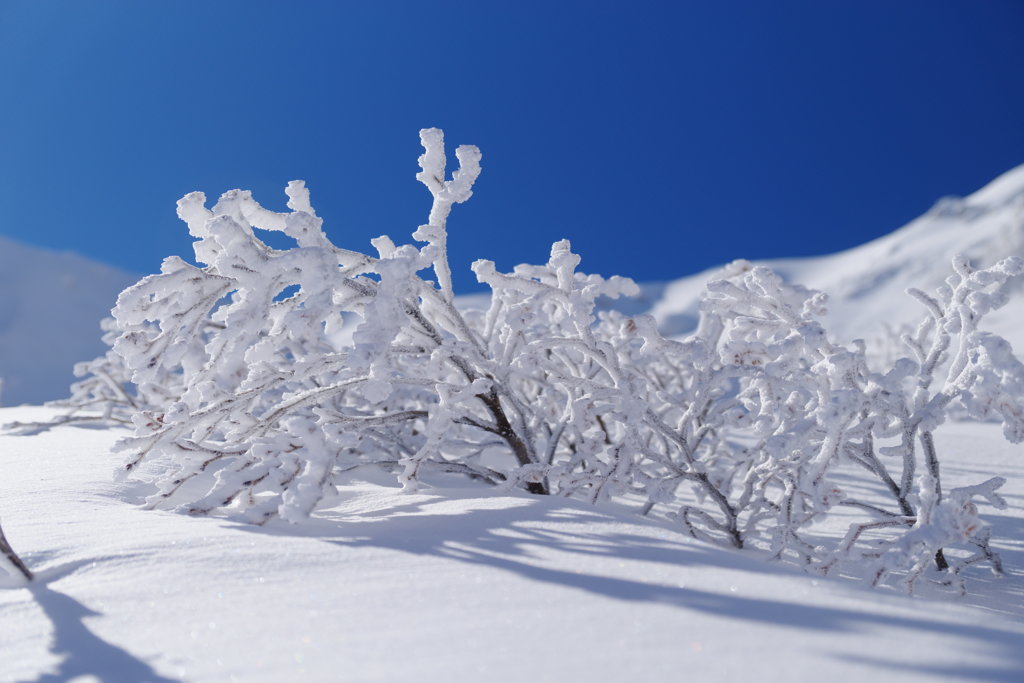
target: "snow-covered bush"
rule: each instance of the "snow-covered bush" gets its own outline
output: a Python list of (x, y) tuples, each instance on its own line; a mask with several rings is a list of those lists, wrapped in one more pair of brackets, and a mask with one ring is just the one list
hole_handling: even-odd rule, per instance
[[(554, 243), (547, 263), (500, 273), (491, 261), (476, 261), (472, 270), (491, 289), (487, 310), (461, 310), (454, 295), (447, 255), (447, 221), (454, 204), (468, 200), (481, 166), (476, 147), (458, 147), (459, 167), (449, 180), (441, 130), (421, 131), (420, 180), (434, 197), (428, 221), (411, 235), (420, 245), (397, 245), (386, 235), (373, 241), (375, 255), (338, 247), (327, 238), (302, 181), (288, 184), (288, 213), (266, 211), (245, 191), (228, 192), (210, 209), (200, 192), (182, 198), (177, 211), (195, 239), (196, 266), (176, 257), (119, 296), (110, 333), (112, 352), (82, 369), (93, 374), (77, 385), (74, 406), (101, 404), (110, 420), (130, 419), (136, 431), (118, 446), (128, 455), (124, 471), (148, 477), (155, 486), (149, 505), (197, 513), (227, 514), (261, 524), (276, 516), (297, 523), (332, 496), (341, 474), (369, 466), (392, 472), (407, 490), (440, 475), (460, 475), (508, 489), (618, 502), (675, 520), (694, 537), (735, 547), (760, 549), (824, 572), (852, 566), (873, 583), (896, 571), (912, 583), (932, 561), (952, 575), (981, 558), (1000, 568), (975, 502), (1001, 505), (998, 477), (968, 488), (943, 490), (933, 433), (954, 403), (976, 417), (1002, 420), (1008, 440), (1024, 440), (1024, 369), (1002, 339), (977, 330), (982, 316), (1005, 302), (1004, 281), (1022, 269), (1016, 258), (976, 272), (963, 259), (935, 298), (918, 292), (928, 316), (906, 343), (911, 353), (881, 370), (869, 368), (863, 344), (843, 347), (830, 340), (821, 322), (826, 297), (740, 260), (707, 284), (699, 329), (686, 340), (664, 339), (652, 318), (597, 311), (596, 300), (636, 292), (631, 280), (582, 274), (567, 240)], [(877, 482), (876, 495), (852, 496), (839, 487), (839, 472), (860, 466)], [(826, 535), (821, 523), (838, 510), (855, 517), (845, 538)], [(271, 249), (257, 231), (283, 232), (295, 247)]]
[[(874, 514), (873, 521), (852, 525), (838, 552), (847, 553), (865, 530), (889, 527), (904, 529), (895, 542), (860, 555), (875, 558), (869, 578), (875, 583), (893, 569), (907, 570), (906, 580), (910, 587), (933, 558), (940, 569), (949, 569), (954, 577), (968, 564), (981, 560), (991, 561), (994, 571), (1001, 572), (1000, 560), (989, 547), (989, 527), (977, 516), (976, 498), (1002, 509), (1007, 503), (995, 492), (1006, 480), (997, 476), (979, 484), (945, 491), (941, 484), (940, 466), (933, 433), (945, 420), (954, 401), (973, 418), (1001, 422), (1006, 439), (1017, 444), (1024, 440), (1024, 368), (1004, 339), (978, 329), (983, 316), (1007, 303), (1006, 282), (1024, 270), (1021, 259), (1013, 257), (985, 270), (974, 270), (962, 256), (953, 260), (954, 272), (934, 297), (918, 290), (909, 291), (926, 307), (927, 314), (915, 333), (904, 336), (913, 357), (898, 360), (886, 373), (868, 373), (865, 389), (867, 404), (849, 453), (852, 460), (878, 477), (892, 497), (888, 508), (877, 508), (861, 501), (849, 500), (843, 504), (858, 506)], [(963, 557), (948, 557), (942, 548), (965, 546), (972, 551)], [(887, 445), (876, 446), (876, 439), (894, 440)]]
[[(1024, 369), (1005, 341), (976, 329), (983, 315), (1006, 302), (1001, 286), (1022, 268), (1019, 259), (1009, 259), (989, 269), (975, 272), (963, 260), (936, 298), (914, 292), (927, 307), (928, 317), (906, 342), (914, 357), (900, 359), (883, 373), (870, 370), (862, 343), (847, 349), (830, 341), (819, 321), (824, 312), (822, 294), (785, 284), (770, 270), (737, 261), (708, 284), (699, 331), (684, 343), (659, 339), (650, 320), (639, 324), (646, 341), (630, 361), (657, 390), (644, 396), (650, 433), (644, 435), (640, 473), (635, 479), (649, 498), (645, 510), (663, 508), (694, 536), (739, 547), (760, 547), (824, 572), (845, 564), (875, 583), (891, 572), (900, 572), (910, 585), (933, 560), (954, 580), (967, 564), (986, 559), (999, 572), (999, 559), (989, 547), (988, 527), (977, 516), (977, 499), (1002, 508), (1005, 504), (995, 491), (1004, 481), (997, 477), (970, 487), (943, 491), (933, 433), (955, 401), (977, 418), (1001, 420), (1008, 440), (1023, 440)], [(877, 481), (875, 495), (855, 497), (838, 484), (849, 466), (862, 467)], [(842, 540), (821, 535), (820, 528), (837, 507), (863, 516)], [(963, 548), (951, 556), (942, 549)]]
[[(197, 192), (179, 202), (179, 213), (196, 239), (197, 267), (172, 257), (158, 274), (123, 292), (113, 313), (122, 332), (114, 345), (143, 391), (171, 374), (182, 376), (182, 392), (161, 410), (136, 414), (137, 434), (122, 446), (130, 452), (129, 471), (147, 459), (165, 458), (177, 467), (150, 502), (204, 512), (229, 506), (257, 523), (276, 515), (295, 521), (309, 514), (332, 486), (336, 470), (371, 463), (396, 471), (405, 487), (414, 488), (424, 471), (455, 471), (497, 483), (541, 462), (530, 419), (533, 386), (519, 382), (495, 358), (485, 334), (473, 329), (455, 306), (447, 263), (446, 223), (452, 204), (467, 200), (479, 169), (479, 152), (473, 147), (459, 147), (460, 169), (447, 181), (441, 131), (424, 130), (420, 179), (434, 194), (429, 221), (413, 235), (427, 245), (396, 247), (386, 236), (375, 240), (376, 257), (338, 248), (327, 239), (301, 182), (288, 185), (290, 214), (277, 214), (261, 208), (247, 192), (229, 192), (209, 211)], [(589, 299), (620, 285), (573, 281), (567, 245), (559, 244), (548, 269), (562, 275), (563, 297)], [(294, 249), (279, 251), (266, 246), (252, 229), (281, 230), (297, 242)], [(487, 461), (509, 455), (514, 466), (495, 469)], [(417, 272), (431, 267), (441, 286), (420, 279)], [(530, 491), (546, 491), (543, 481), (528, 481)]]
[[(987, 558), (998, 572), (1001, 563), (989, 546), (988, 528), (977, 516), (976, 498), (1002, 508), (1006, 504), (995, 492), (1004, 480), (997, 477), (967, 488), (943, 490), (933, 434), (955, 401), (975, 418), (1001, 420), (1007, 440), (1024, 441), (1024, 368), (1002, 338), (977, 330), (983, 316), (1007, 302), (1003, 284), (1022, 270), (1021, 260), (1012, 257), (988, 269), (975, 271), (961, 258), (954, 262), (955, 272), (934, 298), (916, 290), (912, 292), (926, 307), (927, 315), (915, 333), (904, 340), (913, 357), (900, 359), (882, 373), (869, 370), (862, 343), (848, 349), (831, 343), (816, 318), (823, 313), (821, 295), (785, 285), (769, 270), (738, 265), (722, 279), (710, 283), (704, 306), (706, 332), (696, 337), (716, 348), (706, 383), (716, 397), (701, 403), (714, 440), (700, 444), (708, 450), (706, 470), (726, 501), (734, 494), (736, 503), (719, 505), (725, 518), (707, 519), (706, 512), (685, 507), (679, 513), (685, 523), (702, 522), (692, 533), (724, 535), (737, 545), (749, 538), (825, 572), (852, 558), (874, 583), (892, 571), (901, 571), (911, 585), (932, 560), (955, 577), (968, 564)], [(838, 474), (851, 463), (871, 473), (890, 500), (853, 498), (840, 488)], [(837, 505), (866, 514), (840, 542), (815, 535), (815, 527)], [(891, 533), (867, 545), (864, 533), (884, 529)], [(962, 547), (970, 551), (948, 557), (943, 548)]]

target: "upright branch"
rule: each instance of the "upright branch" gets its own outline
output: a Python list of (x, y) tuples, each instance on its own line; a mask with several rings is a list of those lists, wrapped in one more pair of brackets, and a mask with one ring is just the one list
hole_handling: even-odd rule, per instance
[(425, 151), (419, 158), (419, 164), (422, 170), (415, 177), (431, 191), (433, 201), (427, 224), (420, 226), (412, 238), (428, 242), (434, 250), (432, 263), (443, 297), (450, 302), (453, 297), (451, 274), (447, 252), (447, 220), (453, 204), (465, 202), (472, 196), (472, 187), (481, 172), (480, 161), (482, 155), (477, 147), (469, 145), (460, 145), (455, 153), (460, 165), (450, 181), (445, 179), (446, 156), (444, 150), (444, 134), (439, 128), (420, 130), (420, 139)]

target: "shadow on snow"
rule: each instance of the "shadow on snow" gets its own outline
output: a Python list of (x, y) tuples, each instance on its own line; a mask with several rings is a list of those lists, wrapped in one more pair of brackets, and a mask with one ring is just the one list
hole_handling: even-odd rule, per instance
[(69, 595), (50, 588), (50, 583), (69, 574), (81, 566), (93, 562), (88, 560), (41, 572), (32, 583), (24, 586), (32, 595), (45, 616), (51, 623), (53, 631), (50, 646), (51, 652), (62, 659), (56, 672), (40, 674), (32, 683), (59, 683), (83, 676), (93, 676), (102, 681), (129, 681), (141, 683), (176, 683), (176, 679), (169, 679), (159, 674), (148, 664), (124, 649), (99, 637), (85, 623), (86, 618), (103, 615), (88, 608)]
[[(679, 585), (668, 585), (574, 569), (587, 563), (572, 562), (573, 571), (553, 567), (537, 550), (665, 564), (677, 567), (683, 579), (687, 566), (709, 566), (761, 574), (807, 576), (793, 567), (767, 563), (755, 556), (697, 544), (682, 536), (677, 540), (619, 531), (585, 531), (586, 527), (623, 521), (595, 510), (579, 509), (563, 499), (549, 500), (526, 498), (527, 504), (510, 509), (477, 508), (458, 514), (431, 511), (431, 507), (452, 499), (436, 497), (386, 509), (322, 517), (287, 533), (296, 532), (344, 547), (381, 548), (500, 568), (532, 580), (555, 584), (615, 599), (668, 605), (718, 616), (808, 631), (842, 633), (868, 632), (882, 628), (907, 630), (963, 639), (978, 651), (989, 651), (990, 666), (916, 664), (858, 655), (857, 661), (884, 667), (987, 681), (1018, 681), (1024, 666), (1024, 635), (1020, 631), (833, 607), (816, 606), (733, 594), (722, 594)], [(276, 535), (281, 529), (239, 525), (246, 531)], [(847, 654), (836, 653), (837, 659), (854, 659)]]

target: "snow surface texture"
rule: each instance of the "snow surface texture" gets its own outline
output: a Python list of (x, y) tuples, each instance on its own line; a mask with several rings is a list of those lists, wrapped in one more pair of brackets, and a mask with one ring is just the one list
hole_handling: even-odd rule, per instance
[(0, 236), (0, 290), (6, 293), (0, 300), (0, 377), (3, 381), (0, 402), (5, 405), (36, 404), (66, 396), (68, 386), (74, 379), (72, 369), (74, 364), (104, 352), (99, 321), (108, 316), (119, 292), (137, 280), (136, 276), (70, 253), (58, 253), (27, 246)]
[[(30, 589), (0, 583), (0, 681), (143, 680), (234, 681), (605, 681), (750, 680), (753, 671), (759, 681), (956, 680), (1018, 681), (1024, 666), (1024, 534), (1018, 516), (1024, 500), (1024, 470), (1018, 449), (1005, 444), (992, 425), (955, 425), (945, 432), (941, 447), (960, 456), (946, 472), (955, 482), (975, 480), (992, 469), (1010, 475), (1005, 491), (1012, 509), (992, 517), (1009, 575), (972, 581), (966, 597), (910, 598), (835, 579), (824, 579), (696, 541), (637, 517), (559, 498), (515, 494), (496, 496), (481, 487), (411, 494), (368, 483), (347, 484), (341, 503), (298, 532), (282, 524), (260, 527), (144, 510), (126, 503), (106, 475), (119, 459), (109, 453), (115, 433), (64, 426), (32, 438), (0, 436), (0, 481), (5, 482), (2, 506), (7, 536), (40, 576)], [(41, 419), (46, 409), (19, 408), (0, 411), (3, 421)]]

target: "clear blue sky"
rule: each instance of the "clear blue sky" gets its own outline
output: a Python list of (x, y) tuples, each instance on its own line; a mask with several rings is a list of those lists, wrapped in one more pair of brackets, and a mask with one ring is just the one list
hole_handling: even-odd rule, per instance
[(74, 250), (140, 273), (154, 272), (165, 255), (192, 256), (186, 230), (173, 213), (177, 198), (198, 189), (212, 199), (235, 186), (252, 190), (264, 205), (283, 209), (285, 182), (304, 178), (336, 244), (361, 249), (382, 232), (402, 242), (428, 215), (430, 193), (414, 180), (420, 127), (441, 126), (452, 144), (476, 144), (482, 148), (484, 172), (469, 203), (455, 208), (450, 226), (453, 265), (460, 290), (478, 288), (467, 266), (475, 258), (492, 258), (505, 270), (518, 262), (543, 262), (551, 242), (567, 236), (584, 258), (583, 270), (650, 280), (673, 278), (738, 257), (755, 258), (826, 253), (855, 245), (898, 228), (944, 195), (968, 193), (1024, 160), (1024, 3), (1019, 0), (722, 0), (658, 2), (337, 1), (92, 1), (0, 0), (0, 233), (47, 247)]

